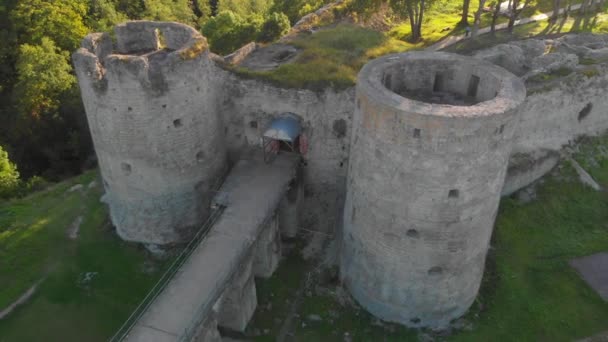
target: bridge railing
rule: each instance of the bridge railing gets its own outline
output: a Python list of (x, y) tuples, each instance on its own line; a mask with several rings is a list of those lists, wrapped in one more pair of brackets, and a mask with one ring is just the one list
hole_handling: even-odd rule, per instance
[(194, 237), (175, 259), (172, 263), (138, 306), (115, 334), (110, 338), (109, 342), (117, 342), (124, 341), (132, 330), (154, 301), (167, 286), (184, 263), (185, 263), (207, 234), (213, 225), (221, 215), (226, 207), (223, 206), (215, 206), (212, 210), (207, 220), (201, 226)]

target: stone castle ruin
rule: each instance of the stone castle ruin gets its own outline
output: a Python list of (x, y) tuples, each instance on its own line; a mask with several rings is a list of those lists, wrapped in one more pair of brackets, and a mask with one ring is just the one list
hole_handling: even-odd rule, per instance
[[(279, 221), (289, 221), (291, 227), (313, 223), (339, 235), (339, 262), (342, 281), (361, 305), (380, 318), (410, 326), (441, 327), (465, 313), (477, 295), (500, 198), (526, 186), (550, 170), (558, 161), (560, 148), (582, 135), (596, 135), (608, 129), (608, 66), (578, 62), (608, 58), (608, 38), (604, 36), (567, 36), (553, 40), (529, 40), (500, 45), (477, 53), (474, 57), (438, 52), (415, 52), (384, 56), (367, 64), (360, 72), (356, 89), (315, 91), (281, 88), (260, 80), (242, 78), (223, 67), (221, 57), (210, 54), (204, 36), (183, 24), (136, 21), (116, 26), (114, 39), (107, 34), (89, 34), (73, 58), (101, 171), (112, 222), (123, 239), (153, 245), (168, 245), (187, 241), (208, 216), (211, 201), (227, 170), (252, 149), (259, 148), (262, 133), (272, 120), (287, 111), (298, 114), (309, 146), (301, 159), (302, 184), (291, 189), (287, 196), (293, 205), (279, 213)], [(572, 72), (553, 81), (537, 83), (535, 76), (567, 68)]]

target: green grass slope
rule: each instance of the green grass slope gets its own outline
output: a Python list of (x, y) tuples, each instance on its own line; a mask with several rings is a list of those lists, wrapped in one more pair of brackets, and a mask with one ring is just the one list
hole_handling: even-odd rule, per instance
[[(115, 234), (109, 222), (106, 206), (99, 201), (102, 192), (100, 184), (90, 190), (87, 185), (98, 178), (96, 171), (90, 171), (80, 176), (24, 198), (0, 204), (0, 309), (5, 308), (35, 283), (42, 279), (37, 291), (29, 301), (0, 322), (0, 341), (105, 341), (119, 328), (165, 269), (166, 262), (152, 260), (142, 248), (122, 241)], [(72, 240), (68, 236), (69, 228), (79, 215), (83, 218), (78, 237)], [(83, 189), (71, 192), (67, 190), (75, 184), (83, 184)]]

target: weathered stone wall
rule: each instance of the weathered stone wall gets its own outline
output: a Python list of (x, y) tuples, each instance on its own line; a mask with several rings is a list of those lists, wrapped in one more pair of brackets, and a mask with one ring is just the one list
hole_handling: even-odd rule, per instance
[(521, 118), (514, 148), (514, 152), (529, 152), (541, 149), (559, 150), (563, 146), (583, 135), (596, 135), (608, 129), (608, 66), (597, 65), (589, 76), (582, 72), (574, 72), (568, 76), (560, 79), (545, 86), (538, 87), (536, 91), (531, 91), (521, 108)]
[(241, 152), (252, 146), (260, 146), (261, 136), (274, 117), (285, 112), (293, 112), (302, 118), (303, 132), (308, 142), (307, 152), (303, 157), (304, 198), (302, 204), (302, 221), (306, 224), (316, 225), (315, 229), (331, 229), (335, 227), (319, 228), (319, 224), (323, 225), (328, 216), (336, 216), (340, 208), (345, 190), (344, 183), (347, 171), (352, 111), (354, 110), (354, 88), (339, 92), (329, 89), (319, 92), (314, 92), (309, 90), (280, 88), (266, 82), (254, 80), (243, 80), (230, 73), (224, 71), (218, 75), (217, 84), (224, 80), (222, 91), (221, 110), (227, 131), (226, 140), (231, 161), (237, 160)]
[[(341, 261), (341, 277), (353, 295), (365, 308), (378, 317), (410, 326), (443, 326), (466, 311), (477, 295), (511, 149), (511, 143), (517, 122), (517, 108), (525, 98), (524, 84), (513, 75), (491, 64), (443, 53), (408, 53), (382, 57), (367, 64), (360, 73), (357, 86), (357, 106), (354, 117), (344, 219)], [(448, 92), (468, 92), (471, 97), (487, 101), (471, 105), (437, 104), (407, 99), (391, 91), (398, 88), (401, 94), (419, 90), (437, 89), (436, 81), (445, 82)], [(480, 81), (475, 90), (466, 83)], [(394, 85), (407, 77), (408, 84)], [(449, 82), (461, 85), (447, 88)], [(484, 89), (494, 89), (488, 96)]]
[(87, 37), (73, 58), (106, 192), (105, 199), (110, 208), (111, 219), (121, 238), (151, 244), (164, 244), (186, 240), (207, 215), (212, 188), (218, 184), (225, 167), (226, 153), (222, 125), (217, 109), (216, 97), (208, 72), (216, 67), (209, 61), (205, 38), (189, 26), (173, 23), (160, 23), (139, 21), (116, 26), (116, 46), (112, 47), (109, 35), (94, 34)]
[[(522, 77), (526, 82), (528, 95), (520, 110), (521, 114), (519, 126), (515, 134), (514, 156), (511, 163), (503, 194), (509, 194), (539, 178), (549, 170), (557, 162), (556, 153), (564, 146), (584, 135), (596, 135), (608, 130), (608, 99), (605, 95), (608, 90), (608, 66), (605, 62), (608, 58), (608, 35), (572, 34), (555, 39), (531, 39), (511, 42), (476, 52), (474, 56), (497, 64)], [(552, 158), (547, 158), (547, 151), (553, 151)]]

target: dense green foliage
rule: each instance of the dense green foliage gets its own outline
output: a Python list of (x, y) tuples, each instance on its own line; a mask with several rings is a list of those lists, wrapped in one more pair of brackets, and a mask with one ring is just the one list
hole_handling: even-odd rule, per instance
[[(0, 121), (0, 143), (7, 149), (25, 179), (37, 174), (54, 181), (79, 173), (93, 164), (92, 145), (77, 84), (71, 66), (69, 57), (86, 33), (94, 31), (108, 31), (117, 23), (130, 19), (173, 20), (192, 25), (207, 35), (212, 52), (227, 54), (252, 41), (267, 43), (276, 40), (303, 16), (316, 10), (332, 0), (0, 0)], [(448, 35), (462, 32), (462, 27), (457, 25), (461, 18), (462, 0), (425, 0), (422, 7), (422, 0), (347, 0), (328, 17), (345, 15), (355, 22), (364, 22), (379, 8), (388, 32), (376, 32), (372, 29), (333, 27), (323, 33), (296, 38), (295, 44), (304, 50), (293, 64), (285, 65), (272, 72), (250, 73), (291, 87), (306, 87), (315, 89), (330, 85), (342, 88), (352, 85), (356, 74), (365, 61), (383, 53), (423, 47)], [(550, 0), (533, 0), (522, 15), (529, 15), (538, 9), (551, 9)], [(582, 23), (591, 23), (594, 27), (570, 25), (573, 30), (596, 31), (597, 27), (606, 27), (606, 20), (595, 18)], [(408, 5), (414, 10), (424, 9), (426, 14), (413, 23)], [(487, 26), (490, 13), (484, 13), (481, 18), (482, 26)], [(477, 8), (480, 0), (470, 0), (470, 7)]]
[[(101, 185), (87, 186), (93, 181), (97, 181), (98, 175), (95, 170), (21, 199), (0, 203), (0, 292), (0, 308), (5, 308), (33, 285), (40, 281), (36, 294), (26, 304), (0, 321), (0, 341), (107, 341), (126, 319), (147, 293), (171, 260), (158, 260), (151, 258), (143, 248), (123, 241), (115, 234), (108, 220), (107, 208), (98, 200), (102, 193)], [(83, 184), (83, 189), (70, 192), (70, 188), (76, 184)]]
[(8, 151), (25, 178), (38, 174), (54, 181), (78, 173), (91, 164), (92, 146), (76, 80), (70, 62), (70, 54), (79, 47), (81, 39), (89, 32), (100, 31), (110, 31), (115, 24), (131, 19), (136, 20), (141, 19), (182, 22), (200, 29), (209, 39), (211, 50), (218, 53), (227, 54), (252, 41), (271, 42), (287, 32), (291, 26), (287, 17), (295, 21), (299, 15), (308, 13), (324, 4), (328, 0), (144, 0), (1, 0), (0, 5), (0, 103), (0, 142)]
[(279, 38), (289, 32), (290, 26), (289, 18), (283, 13), (278, 13), (274, 12), (267, 18), (263, 25), (260, 33), (258, 39), (263, 42), (270, 42)]
[(0, 146), (0, 198), (7, 197), (13, 193), (19, 185), (19, 173), (14, 163), (12, 163), (9, 159), (8, 153)]

